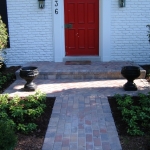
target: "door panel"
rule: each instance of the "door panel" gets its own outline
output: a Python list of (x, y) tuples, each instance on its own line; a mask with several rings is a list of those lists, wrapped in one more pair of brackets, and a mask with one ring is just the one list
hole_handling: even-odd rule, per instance
[(93, 29), (89, 29), (88, 32), (88, 37), (87, 35), (88, 39), (88, 47), (89, 49), (93, 49), (96, 48), (95, 45), (95, 40), (94, 42), (93, 38), (95, 35), (95, 30)]
[(86, 48), (85, 43), (85, 30), (80, 29), (79, 28), (78, 33), (80, 36), (78, 38), (78, 49), (85, 49)]
[(98, 55), (99, 53), (99, 7), (99, 0), (65, 0), (65, 24), (72, 24), (72, 27), (66, 28), (65, 29), (65, 42), (66, 56), (85, 55)]
[(71, 29), (73, 30), (69, 30), (68, 33), (70, 36), (68, 39), (68, 47), (73, 50), (77, 49), (76, 48), (76, 45), (75, 40), (76, 42), (75, 37), (76, 39), (75, 34), (75, 30)]

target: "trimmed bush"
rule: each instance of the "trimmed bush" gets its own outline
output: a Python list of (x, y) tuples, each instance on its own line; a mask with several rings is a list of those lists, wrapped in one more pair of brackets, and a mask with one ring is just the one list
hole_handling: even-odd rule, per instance
[(10, 120), (11, 122), (14, 126), (16, 130), (21, 132), (25, 134), (31, 133), (32, 131), (36, 130), (37, 126), (35, 123), (34, 123), (37, 118), (40, 117), (46, 107), (45, 100), (46, 102), (46, 94), (39, 91), (37, 91), (34, 95), (30, 95), (24, 98), (22, 98), (16, 95), (11, 99), (8, 94), (1, 94), (0, 97), (0, 119)]
[(4, 61), (4, 57), (3, 59), (4, 55), (2, 55), (7, 53), (3, 50), (6, 48), (7, 44), (8, 35), (6, 26), (3, 22), (1, 18), (1, 15), (0, 17), (0, 69), (2, 67), (3, 63), (2, 62)]
[(17, 141), (17, 136), (15, 134), (14, 128), (11, 122), (12, 121), (4, 120), (0, 120), (0, 150), (13, 150), (16, 145)]

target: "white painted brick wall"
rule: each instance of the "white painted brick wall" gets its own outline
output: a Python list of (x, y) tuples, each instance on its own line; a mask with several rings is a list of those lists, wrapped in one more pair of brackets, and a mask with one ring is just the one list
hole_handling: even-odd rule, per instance
[(148, 27), (147, 29), (145, 25), (150, 24), (150, 0), (126, 0), (126, 6), (123, 8), (119, 8), (118, 5), (118, 0), (112, 0), (112, 8), (111, 12), (112, 12), (111, 18), (112, 16), (111, 25), (112, 47), (111, 59), (114, 60), (127, 60), (134, 61), (140, 64), (146, 64), (150, 63), (150, 44), (148, 43), (148, 39), (147, 35)]
[[(10, 43), (11, 48), (7, 49), (7, 65), (21, 65), (28, 61), (54, 61), (53, 44), (53, 34), (52, 11), (52, 0), (45, 0), (46, 5), (44, 9), (38, 9), (38, 0), (7, 0), (9, 29)], [(111, 60), (127, 60), (134, 61), (141, 64), (145, 64), (150, 63), (150, 45), (148, 42), (147, 33), (148, 27), (147, 29), (145, 25), (150, 24), (150, 0), (126, 0), (126, 5), (123, 9), (118, 6), (118, 0), (111, 0), (112, 7), (111, 8), (111, 54)]]
[(10, 44), (10, 48), (8, 49), (7, 50), (7, 65), (19, 65), (23, 64), (28, 61), (53, 61), (53, 37), (52, 30), (53, 32), (52, 25), (52, 2), (51, 0), (45, 1), (45, 8), (43, 9), (39, 9), (38, 6), (38, 0), (7, 0), (9, 29)]

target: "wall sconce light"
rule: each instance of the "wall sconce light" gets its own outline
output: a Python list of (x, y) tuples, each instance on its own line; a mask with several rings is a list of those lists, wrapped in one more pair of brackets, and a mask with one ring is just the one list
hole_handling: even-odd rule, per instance
[(119, 0), (119, 6), (121, 7), (125, 7), (125, 0)]
[(43, 9), (45, 6), (45, 0), (38, 0), (39, 4), (39, 8)]

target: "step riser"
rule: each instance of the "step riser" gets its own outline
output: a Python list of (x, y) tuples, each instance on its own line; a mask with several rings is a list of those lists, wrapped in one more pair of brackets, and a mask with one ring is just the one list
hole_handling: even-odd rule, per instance
[[(51, 79), (49, 80), (56, 79), (97, 79), (122, 79), (124, 78), (121, 74), (122, 67), (125, 66), (139, 66), (133, 62), (93, 62), (92, 60), (91, 65), (65, 65), (65, 63), (63, 62), (49, 62), (45, 61), (47, 62), (30, 62), (24, 65), (25, 66), (37, 66), (39, 71), (39, 76), (36, 78), (41, 79)], [(141, 74), (139, 78), (145, 79), (146, 71), (142, 68), (139, 65), (141, 73)], [(17, 79), (21, 79), (19, 75), (19, 69), (16, 73), (17, 77)], [(66, 58), (68, 58), (67, 56)]]
[[(56, 79), (124, 79), (124, 78), (121, 74), (120, 72), (109, 72), (105, 73), (101, 72), (102, 73), (66, 73), (68, 74), (64, 73), (39, 73), (38, 77), (36, 78), (39, 79), (46, 79), (44, 80), (51, 79), (49, 80)], [(141, 71), (141, 74), (139, 78), (142, 79), (146, 78), (145, 77), (145, 73), (146, 73), (145, 71)], [(19, 72), (16, 72), (16, 75), (17, 79), (23, 79), (19, 76)]]
[(68, 61), (82, 61), (86, 60), (87, 62), (87, 60), (92, 62), (97, 61), (101, 61), (101, 58), (98, 56), (66, 56), (63, 58), (63, 62)]

